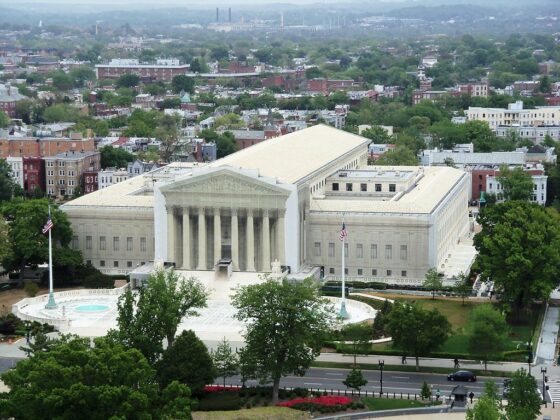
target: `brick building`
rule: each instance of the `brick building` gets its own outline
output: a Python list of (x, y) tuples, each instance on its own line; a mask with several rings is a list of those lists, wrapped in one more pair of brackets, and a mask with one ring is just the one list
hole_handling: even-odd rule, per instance
[(93, 138), (83, 138), (79, 133), (67, 138), (39, 138), (31, 137), (21, 138), (17, 137), (0, 138), (0, 158), (6, 158), (10, 156), (14, 157), (33, 156), (43, 157), (56, 155), (60, 153), (71, 152), (90, 152), (95, 150), (95, 147)]
[(89, 172), (98, 171), (100, 167), (100, 152), (78, 152), (70, 151), (43, 158), (46, 163), (46, 183), (47, 193), (49, 196), (62, 197), (73, 195), (76, 189), (82, 185), (82, 177), (85, 171)]
[(121, 76), (127, 74), (133, 74), (138, 75), (142, 80), (163, 81), (170, 82), (174, 76), (187, 74), (191, 65), (184, 64), (180, 64), (178, 60), (157, 60), (156, 64), (141, 64), (138, 60), (132, 59), (113, 59), (109, 64), (100, 64), (95, 66), (96, 75), (98, 80), (103, 79), (117, 79)]

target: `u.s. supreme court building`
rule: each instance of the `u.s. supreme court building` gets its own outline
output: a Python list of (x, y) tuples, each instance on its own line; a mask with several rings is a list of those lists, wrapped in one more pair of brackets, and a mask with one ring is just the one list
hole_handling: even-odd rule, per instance
[(184, 270), (213, 271), (220, 260), (230, 261), (232, 271), (251, 272), (269, 272), (275, 261), (294, 274), (322, 269), (326, 278), (339, 278), (341, 273), (342, 243), (339, 238), (343, 217), (348, 233), (344, 251), (348, 278), (407, 284), (421, 283), (428, 268), (435, 267), (449, 278), (469, 268), (475, 254), (470, 239), (468, 205), (469, 174), (450, 167), (389, 167), (367, 165), (367, 139), (323, 125), (319, 125), (258, 144), (207, 164), (175, 163), (84, 196), (63, 205), (74, 230), (73, 247), (82, 251), (85, 259), (104, 272), (125, 274), (150, 261), (167, 261)]

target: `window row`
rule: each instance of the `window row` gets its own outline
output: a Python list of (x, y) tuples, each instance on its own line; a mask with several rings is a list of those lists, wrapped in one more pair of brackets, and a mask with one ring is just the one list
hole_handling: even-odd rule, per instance
[[(360, 192), (368, 192), (368, 183), (359, 183)], [(354, 183), (345, 183), (345, 191), (352, 192), (354, 189)], [(383, 192), (383, 184), (374, 184), (374, 192)], [(396, 192), (396, 184), (388, 184), (388, 192)], [(339, 183), (332, 183), (332, 191), (340, 191), (340, 187)]]
[[(404, 261), (408, 259), (408, 249), (407, 245), (400, 245), (399, 251), (399, 259)], [(393, 245), (385, 245), (384, 251), (384, 258), (387, 260), (393, 260)], [(355, 258), (364, 258), (364, 244), (355, 244)], [(378, 259), (378, 244), (370, 244), (370, 259)], [(314, 242), (314, 257), (322, 257), (322, 251), (321, 242)], [(331, 241), (328, 245), (328, 257), (335, 257), (335, 243)], [(345, 257), (349, 257), (349, 244), (344, 242), (344, 251)]]
[[(393, 270), (389, 269), (385, 270), (384, 273), (378, 273), (378, 269), (371, 269), (371, 276), (375, 277), (379, 276), (392, 277), (393, 275)], [(364, 276), (364, 270), (361, 268), (356, 269), (356, 271), (351, 273), (349, 269), (345, 267), (344, 271), (346, 275), (351, 275)], [(340, 269), (336, 269), (333, 267), (329, 267), (329, 274), (333, 275), (339, 273), (340, 273)], [(401, 270), (400, 277), (407, 277), (407, 270)]]
[[(133, 268), (133, 262), (131, 261), (127, 261), (126, 264), (126, 268)], [(101, 259), (99, 263), (100, 267), (105, 267), (106, 265), (106, 261)], [(113, 262), (113, 267), (115, 268), (119, 268), (119, 261), (115, 260)], [(139, 265), (145, 265), (145, 262), (141, 262)], [(87, 263), (91, 264), (91, 260), (87, 260)]]
[[(99, 250), (103, 251), (107, 250), (107, 240), (106, 236), (99, 236)], [(120, 237), (112, 237), (112, 251), (120, 251)], [(126, 251), (134, 251), (134, 237), (126, 237)], [(93, 249), (93, 236), (86, 236), (86, 240), (85, 247), (87, 251)], [(139, 244), (140, 248), (140, 252), (146, 252), (146, 237), (139, 237), (140, 241)], [(73, 245), (74, 248), (79, 248), (78, 237), (74, 235), (73, 240), (74, 240)]]

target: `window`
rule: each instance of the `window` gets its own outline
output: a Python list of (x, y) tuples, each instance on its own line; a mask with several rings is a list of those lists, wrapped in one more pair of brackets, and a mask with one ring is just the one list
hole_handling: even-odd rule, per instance
[(407, 272), (408, 271), (405, 270), (401, 271), (401, 277), (407, 277)]
[(344, 256), (347, 257), (348, 257), (348, 243), (344, 243)]
[(361, 269), (357, 269), (357, 274), (360, 276), (364, 275), (363, 274), (363, 269), (359, 268)]
[(400, 248), (400, 259), (403, 260), (407, 260), (407, 245), (401, 245)]
[(127, 237), (127, 251), (133, 251), (133, 238), (131, 237)]
[(348, 275), (348, 268), (345, 268), (344, 270), (344, 274), (347, 275)]
[(91, 260), (86, 260), (86, 264), (91, 265)]
[(377, 276), (377, 269), (372, 269), (372, 276)]
[(72, 239), (72, 248), (74, 249), (78, 249), (79, 245), (78, 238), (78, 236), (73, 236)]
[(360, 183), (360, 188), (362, 192), (367, 192), (367, 184), (363, 183), (361, 185)]
[(389, 184), (389, 192), (395, 192), (396, 190), (396, 184)]
[(328, 246), (328, 256), (330, 257), (334, 257), (335, 255), (335, 244), (331, 242)]
[(491, 183), (489, 183), (489, 189), (492, 189), (493, 188), (493, 184)]
[(119, 237), (113, 237), (113, 250), (115, 251), (119, 251)]
[(65, 175), (65, 171), (64, 170), (60, 170), (59, 172), (59, 176), (64, 176)]
[(387, 270), (386, 273), (387, 276), (392, 276), (392, 270)]
[(119, 264), (119, 262), (118, 261), (114, 261), (114, 267), (117, 268), (118, 268)]
[(335, 270), (332, 266), (330, 269), (329, 267), (329, 274), (335, 274)]
[(372, 244), (371, 247), (371, 257), (372, 259), (376, 259), (378, 258), (377, 251), (377, 244)]
[(351, 183), (346, 183), (346, 191), (352, 192), (350, 191), (352, 191), (353, 184)]
[(140, 251), (142, 252), (146, 252), (146, 239), (145, 237), (141, 237), (140, 240)]
[(132, 266), (132, 261), (127, 261), (127, 268), (131, 268)]
[(99, 249), (104, 251), (105, 249), (106, 251), (106, 237), (104, 236), (100, 236), (99, 241)]
[(314, 245), (314, 256), (316, 257), (320, 257), (321, 255), (321, 243), (319, 242), (315, 242)]
[(105, 261), (104, 260), (100, 260), (100, 266), (103, 267), (105, 266)]
[(382, 184), (375, 184), (375, 191), (377, 192), (381, 192), (382, 190)]
[(337, 183), (333, 183), (332, 186), (332, 191), (339, 191), (339, 184)]
[(386, 245), (385, 248), (385, 259), (390, 260), (392, 259), (392, 245)]
[(361, 244), (357, 244), (356, 247), (356, 257), (359, 258), (363, 258), (363, 245)]

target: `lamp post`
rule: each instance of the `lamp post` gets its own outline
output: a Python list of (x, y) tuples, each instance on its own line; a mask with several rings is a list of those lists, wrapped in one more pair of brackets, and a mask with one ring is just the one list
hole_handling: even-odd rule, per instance
[(379, 360), (380, 376), (380, 397), (383, 393), (383, 374), (384, 360)]
[(530, 342), (527, 342), (528, 358), (528, 372), (530, 376), (531, 374), (531, 365), (533, 361), (533, 355), (532, 342), (528, 341)]
[(543, 376), (543, 401), (545, 405), (545, 408), (547, 408), (546, 388), (546, 384), (547, 376), (546, 378), (547, 368), (545, 367), (541, 367), (541, 372)]

